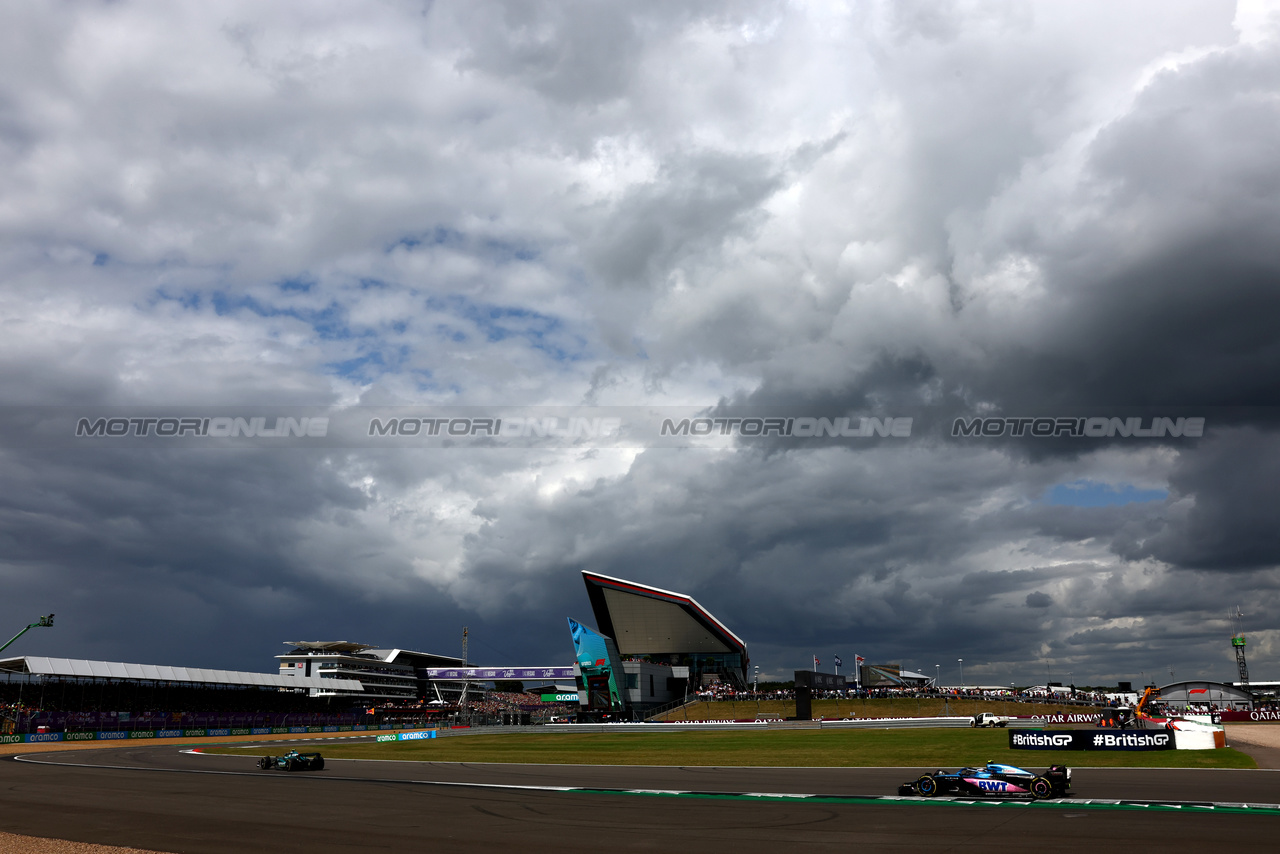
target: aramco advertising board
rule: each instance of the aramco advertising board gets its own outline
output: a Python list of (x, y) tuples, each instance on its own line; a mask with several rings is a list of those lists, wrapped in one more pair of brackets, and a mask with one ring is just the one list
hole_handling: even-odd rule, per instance
[(587, 709), (604, 712), (621, 711), (625, 708), (624, 696), (619, 688), (619, 676), (623, 673), (619, 654), (613, 640), (592, 630), (570, 618), (568, 622), (575, 649), (575, 656), (581, 671), (582, 687), (585, 692)]

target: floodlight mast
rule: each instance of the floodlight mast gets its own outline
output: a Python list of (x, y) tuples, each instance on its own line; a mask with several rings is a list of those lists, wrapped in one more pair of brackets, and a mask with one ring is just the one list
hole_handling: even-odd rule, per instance
[(1252, 707), (1252, 697), (1245, 654), (1246, 639), (1243, 630), (1243, 615), (1238, 606), (1232, 617), (1235, 629), (1231, 639), (1231, 643), (1234, 649), (1240, 682), (1240, 688), (1250, 696), (1250, 702)]
[(38, 621), (28, 625), (2, 646), (0, 646), (0, 652), (7, 648), (19, 639), (20, 637), (33, 628), (42, 627), (52, 627), (55, 614), (50, 614), (45, 616), (40, 617)]

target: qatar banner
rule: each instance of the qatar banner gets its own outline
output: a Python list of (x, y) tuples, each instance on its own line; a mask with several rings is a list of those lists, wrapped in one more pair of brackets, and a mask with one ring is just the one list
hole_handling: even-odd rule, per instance
[(1010, 749), (1053, 750), (1114, 750), (1135, 751), (1166, 750), (1175, 749), (1173, 734), (1167, 731), (1141, 730), (1094, 732), (1083, 730), (1061, 731), (1012, 731), (1008, 732)]
[(1260, 709), (1258, 710), (1228, 710), (1217, 713), (1223, 723), (1248, 722), (1280, 722), (1280, 709)]

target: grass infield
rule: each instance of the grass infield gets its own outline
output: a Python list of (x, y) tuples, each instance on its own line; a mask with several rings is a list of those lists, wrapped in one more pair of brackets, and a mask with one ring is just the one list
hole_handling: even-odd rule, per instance
[[(302, 750), (322, 749), (325, 758), (487, 763), (623, 765), (817, 767), (957, 767), (993, 761), (1036, 767), (1062, 763), (1071, 767), (1194, 768), (1257, 768), (1254, 759), (1233, 749), (1136, 752), (1009, 750), (1007, 730), (914, 729), (910, 730), (844, 730), (830, 729), (733, 732), (644, 732), (563, 734), (499, 733), (409, 742), (327, 744)], [(246, 749), (206, 748), (206, 752), (245, 755)], [(267, 754), (261, 748), (251, 755)]]

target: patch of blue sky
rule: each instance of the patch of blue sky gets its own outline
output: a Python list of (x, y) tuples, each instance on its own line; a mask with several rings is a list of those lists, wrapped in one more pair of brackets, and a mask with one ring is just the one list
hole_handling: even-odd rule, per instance
[(1061, 506), (1092, 507), (1106, 507), (1162, 501), (1168, 497), (1168, 491), (1161, 489), (1141, 489), (1131, 484), (1111, 484), (1083, 479), (1067, 483), (1057, 484), (1046, 491), (1042, 499), (1045, 504)]
[(151, 304), (162, 301), (171, 301), (179, 303), (185, 310), (199, 310), (203, 303), (203, 296), (199, 291), (189, 290), (173, 293), (162, 287), (155, 290), (155, 298), (151, 300)]
[(331, 303), (320, 309), (268, 306), (253, 297), (246, 295), (231, 296), (219, 291), (210, 294), (210, 303), (219, 316), (233, 315), (241, 311), (247, 311), (265, 318), (286, 317), (295, 319), (312, 327), (323, 340), (348, 340), (360, 336), (346, 323), (346, 311), (336, 303)]
[(350, 358), (326, 363), (325, 367), (329, 373), (357, 382), (365, 383), (371, 382), (384, 375), (402, 370), (412, 355), (412, 349), (408, 345), (402, 344), (398, 346), (380, 346), (370, 338), (368, 344), (362, 341), (359, 345), (358, 354)]
[(94, 255), (93, 266), (97, 267), (104, 266), (110, 261), (110, 256), (106, 253), (100, 252)]
[(315, 280), (305, 276), (299, 276), (282, 280), (276, 283), (276, 287), (280, 290), (286, 292), (294, 292), (309, 293), (316, 284)]
[(460, 231), (438, 226), (420, 234), (404, 236), (386, 247), (386, 252), (390, 253), (398, 249), (414, 250), (422, 246), (449, 246), (461, 248), (467, 243), (466, 235)]
[[(428, 309), (461, 318), (480, 333), (488, 343), (497, 343), (513, 339), (521, 339), (529, 346), (546, 354), (557, 361), (572, 362), (585, 358), (587, 346), (585, 339), (567, 332), (562, 319), (526, 308), (478, 303), (459, 296), (445, 298), (427, 298)], [(438, 324), (437, 329), (439, 333), (459, 343), (468, 337), (450, 324)]]
[(325, 367), (331, 373), (343, 378), (358, 382), (367, 383), (386, 373), (387, 367), (382, 354), (376, 350), (360, 356), (345, 360), (327, 363)]

